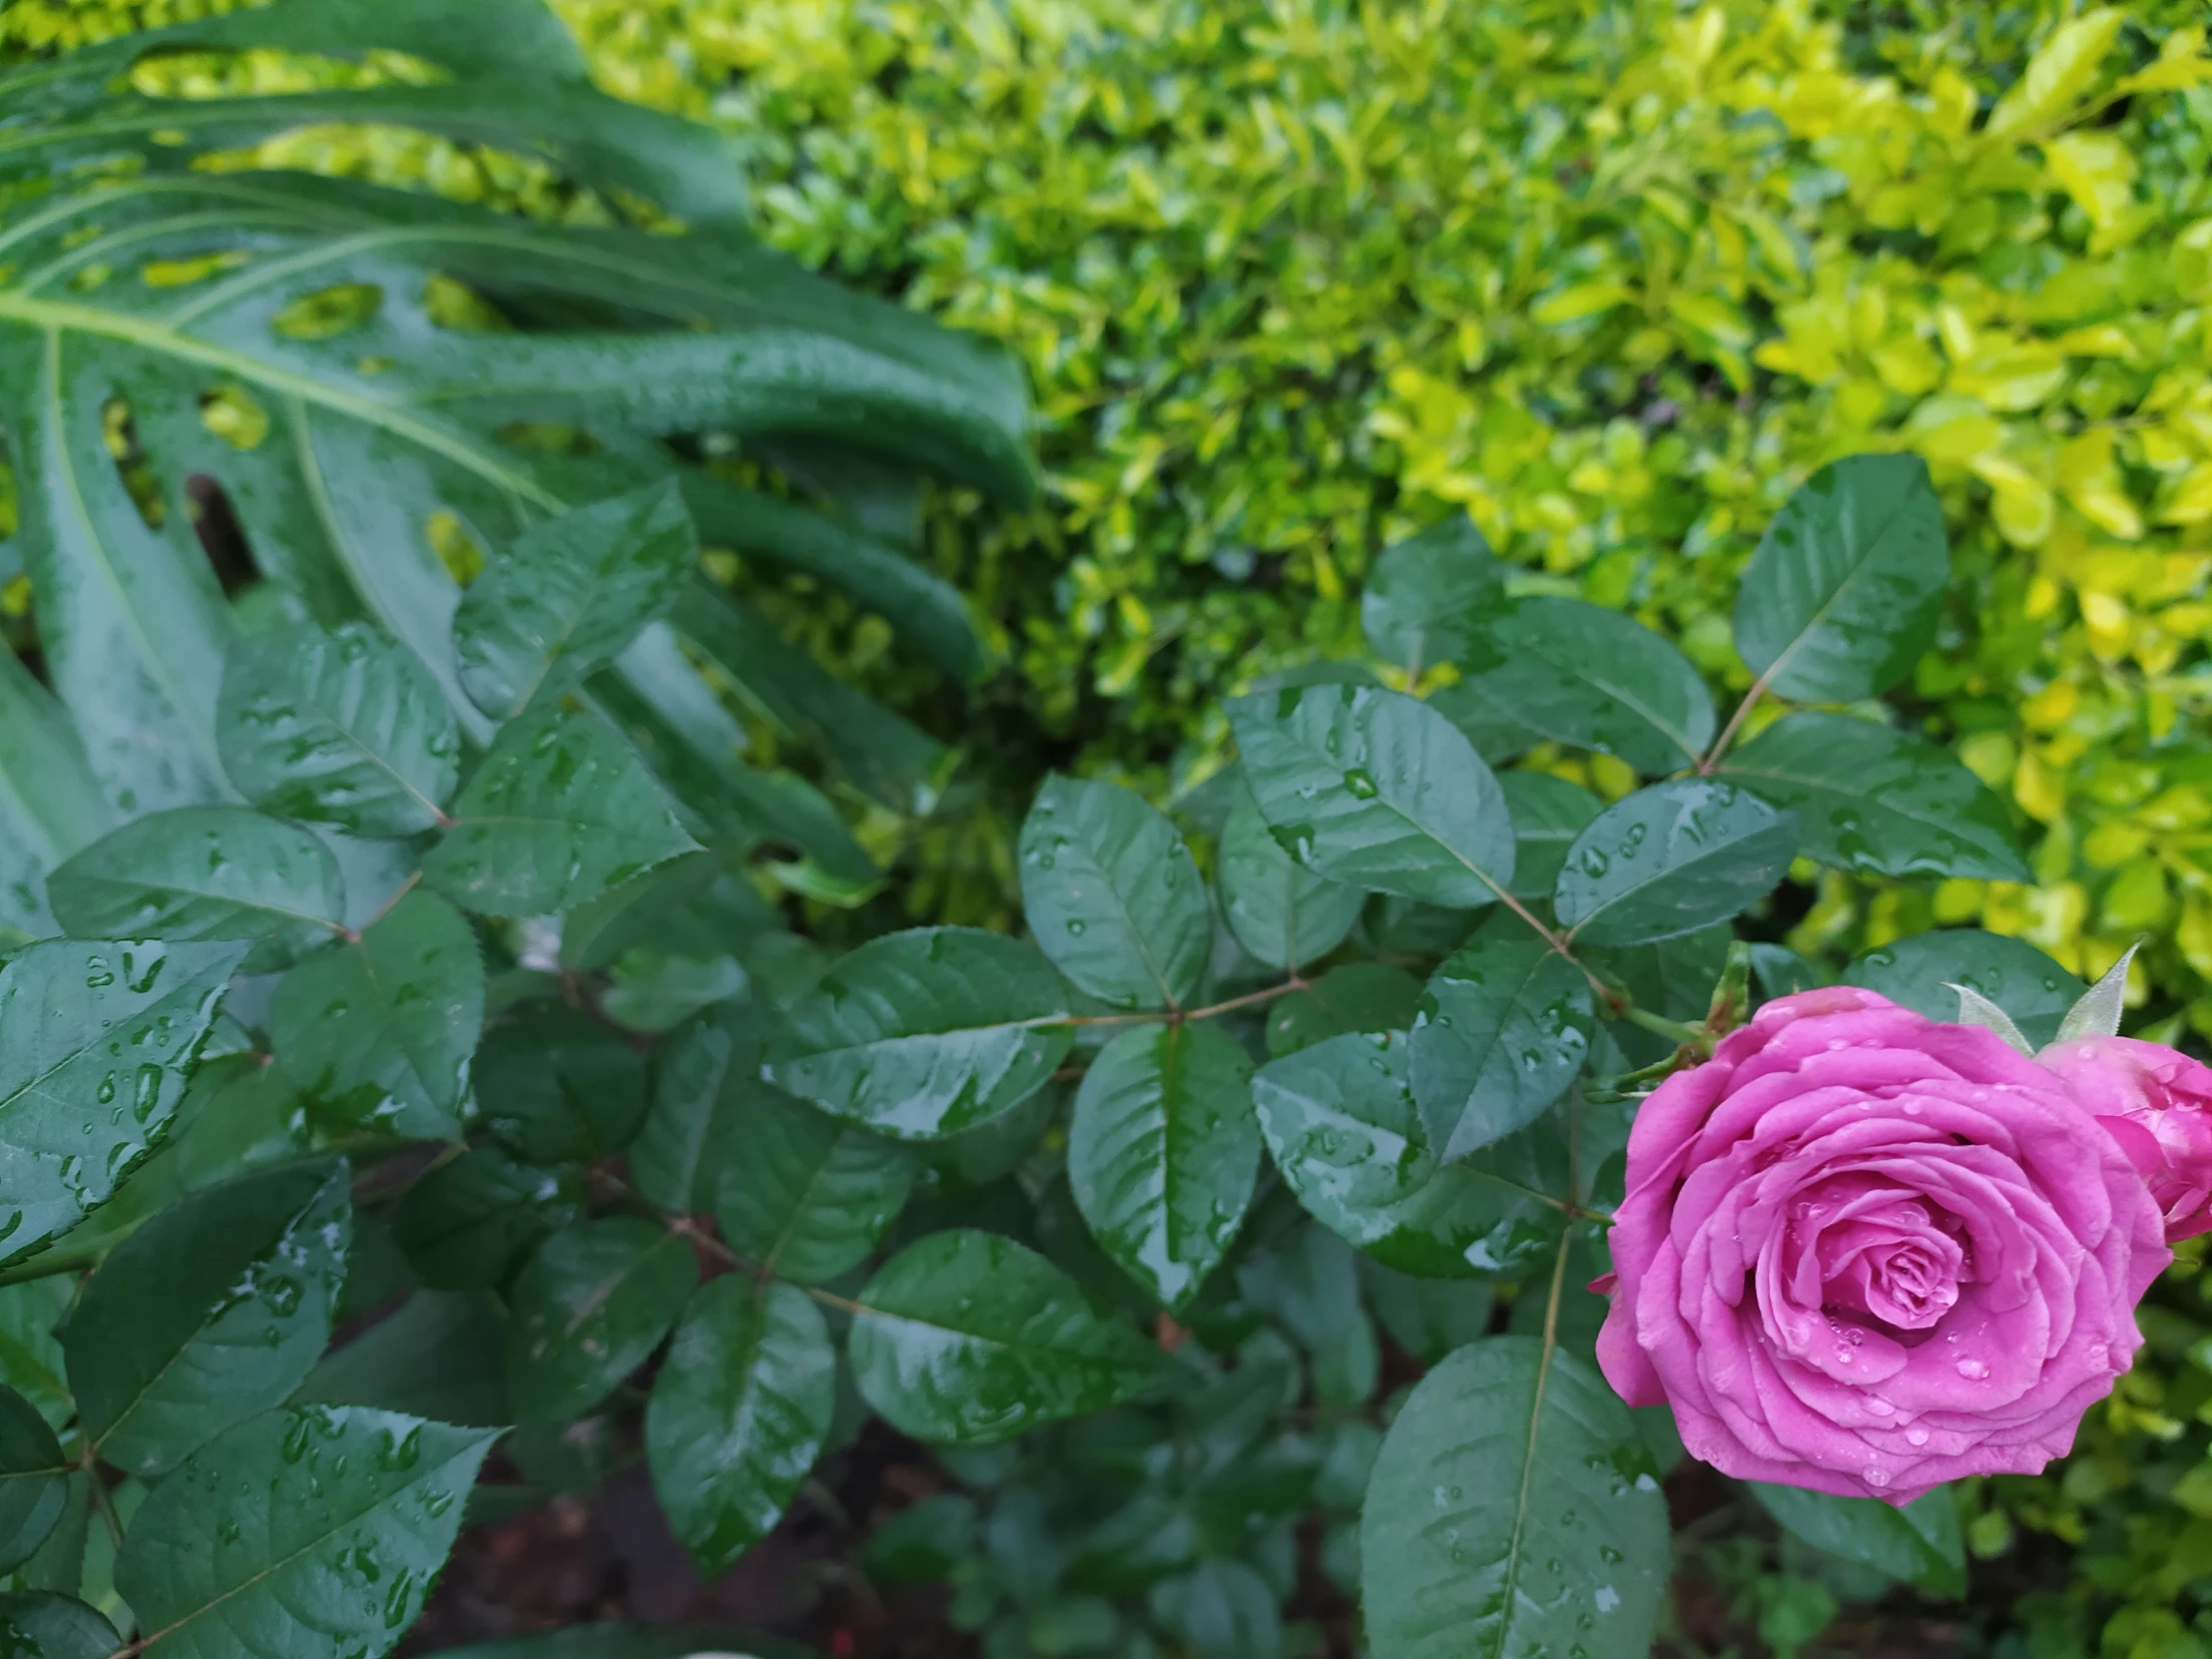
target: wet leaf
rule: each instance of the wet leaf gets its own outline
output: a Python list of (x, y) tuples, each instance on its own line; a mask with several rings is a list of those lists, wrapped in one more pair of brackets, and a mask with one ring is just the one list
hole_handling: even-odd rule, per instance
[(1384, 550), (1370, 572), (1361, 597), (1362, 622), (1371, 650), (1416, 679), (1424, 668), (1459, 658), (1491, 610), (1504, 603), (1503, 570), (1472, 521), (1461, 511)]
[(1591, 989), (1581, 969), (1527, 931), (1517, 918), (1503, 918), (1445, 961), (1427, 983), (1409, 1032), (1411, 1086), (1430, 1143), (1444, 1160), (1453, 1160), (1527, 1126), (1558, 1098), (1578, 1074), (1588, 1054), (1596, 1014)]
[(1130, 1030), (1116, 1037), (1094, 1058), (1078, 1089), (1068, 1134), (1068, 1176), (1077, 1207), (1106, 1254), (1172, 1312), (1185, 1308), (1224, 1256), (1243, 1219), (1261, 1160), (1261, 1142), (1250, 1099), (1251, 1060), (1234, 1040), (1208, 1025), (1183, 1023)]
[(643, 1123), (625, 1155), (631, 1182), (648, 1202), (671, 1214), (704, 1215), (714, 1209), (721, 1173), (742, 1131), (746, 1103), (774, 1089), (759, 1076), (771, 1028), (767, 1014), (755, 1004), (734, 1002), (705, 1010), (656, 1049), (652, 1058), (651, 1097)]
[(71, 1596), (35, 1591), (0, 1596), (0, 1650), (15, 1659), (107, 1659), (121, 1644), (116, 1630), (96, 1609)]
[(1954, 1021), (1958, 1013), (1958, 996), (1948, 986), (1961, 984), (1983, 995), (2009, 1015), (2029, 1044), (2040, 1047), (2053, 1041), (2064, 1015), (2086, 991), (2080, 980), (2027, 941), (1974, 928), (1952, 928), (1907, 936), (1858, 956), (1845, 970), (1844, 982), (1865, 987), (1936, 1021)]
[(1563, 779), (1537, 772), (1509, 771), (1497, 775), (1513, 824), (1516, 841), (1515, 867), (1511, 890), (1516, 897), (1549, 899), (1568, 850), (1578, 833), (1604, 810), (1604, 803), (1591, 793)]
[(732, 1145), (741, 1151), (722, 1167), (715, 1209), (725, 1242), (745, 1259), (796, 1283), (820, 1283), (863, 1263), (903, 1206), (913, 1181), (916, 1154), (910, 1149), (831, 1118), (756, 1080), (751, 1097), (731, 1129)]
[(11, 1572), (35, 1553), (60, 1520), (66, 1503), (66, 1476), (72, 1467), (53, 1429), (30, 1401), (12, 1388), (0, 1387), (0, 1573)]
[(1609, 808), (1583, 830), (1571, 847), (1555, 892), (1555, 912), (1571, 938), (1585, 944), (1617, 947), (1682, 934), (1731, 917), (1770, 891), (1787, 868), (1798, 842), (1795, 813), (1777, 812), (1735, 785), (1704, 779), (1684, 779), (1644, 789)]
[(676, 1321), (698, 1280), (698, 1266), (690, 1247), (680, 1235), (637, 1219), (612, 1218), (573, 1225), (547, 1238), (516, 1280), (512, 1296), (508, 1349), (509, 1391), (518, 1423), (562, 1423), (584, 1414), (648, 1358)]
[(583, 1212), (584, 1184), (579, 1171), (550, 1169), (520, 1164), (499, 1147), (487, 1145), (470, 1149), (423, 1174), (408, 1191), (393, 1217), (393, 1237), (413, 1271), (426, 1285), (443, 1290), (481, 1289), (501, 1284), (517, 1259), (546, 1235), (577, 1220)]
[(1352, 962), (1333, 968), (1308, 985), (1277, 1000), (1270, 1008), (1265, 1037), (1270, 1058), (1279, 1058), (1349, 1030), (1375, 1032), (1405, 1029), (1413, 1019), (1421, 993), (1420, 982), (1402, 969), (1382, 962)]
[(1297, 968), (1328, 954), (1347, 936), (1358, 921), (1368, 896), (1363, 889), (1332, 880), (1305, 868), (1280, 847), (1249, 792), (1239, 787), (1216, 852), (1222, 912), (1237, 940), (1256, 959), (1275, 968)]

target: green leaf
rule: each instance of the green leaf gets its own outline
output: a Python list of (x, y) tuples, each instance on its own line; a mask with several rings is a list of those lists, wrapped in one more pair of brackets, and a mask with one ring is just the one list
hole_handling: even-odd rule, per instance
[(1408, 681), (1416, 679), (1424, 667), (1459, 658), (1479, 630), (1487, 613), (1504, 603), (1503, 571), (1481, 534), (1464, 512), (1459, 512), (1386, 549), (1372, 567), (1362, 594), (1361, 619), (1370, 647), (1379, 657), (1407, 671)]
[(915, 1156), (908, 1148), (830, 1118), (759, 1082), (732, 1130), (731, 1146), (742, 1153), (723, 1164), (714, 1208), (726, 1243), (745, 1258), (798, 1284), (821, 1283), (863, 1263), (904, 1205), (914, 1177)]
[(236, 1654), (384, 1653), (417, 1614), (459, 1526), (462, 1500), (498, 1431), (459, 1428), (368, 1408), (311, 1406), (273, 1411), (250, 1419), (216, 1439), (148, 1495), (127, 1535), (116, 1568), (116, 1586), (148, 1634), (145, 1652), (154, 1659), (232, 1659)]
[(478, 709), (499, 722), (548, 705), (619, 654), (645, 625), (666, 612), (682, 580), (698, 562), (697, 537), (676, 484), (673, 480), (593, 503), (530, 526), (508, 544), (467, 590), (453, 618), (453, 636), (460, 683)]
[(1351, 1244), (1323, 1225), (1302, 1225), (1268, 1249), (1253, 1252), (1238, 1263), (1237, 1286), (1243, 1301), (1282, 1324), (1306, 1352), (1315, 1395), (1321, 1405), (1350, 1410), (1373, 1398), (1380, 1379), (1381, 1352), (1374, 1326), (1362, 1303), (1357, 1257)]
[(74, 1597), (46, 1592), (0, 1595), (0, 1651), (15, 1659), (106, 1659), (119, 1648), (120, 1638), (112, 1625), (95, 1609)]
[(583, 1211), (583, 1180), (575, 1170), (552, 1170), (520, 1164), (496, 1146), (474, 1147), (428, 1171), (411, 1187), (393, 1217), (393, 1238), (425, 1285), (444, 1290), (480, 1289), (500, 1284), (516, 1260), (548, 1234), (577, 1220)]
[(1300, 865), (1277, 842), (1248, 790), (1238, 788), (1218, 845), (1217, 874), (1223, 914), (1236, 938), (1254, 958), (1273, 967), (1294, 969), (1326, 955), (1345, 939), (1360, 917), (1368, 896), (1362, 889), (1319, 876)]
[(1516, 897), (1549, 899), (1573, 839), (1604, 810), (1604, 803), (1588, 791), (1565, 780), (1538, 772), (1508, 771), (1497, 776), (1514, 827), (1516, 842), (1515, 870), (1511, 890)]
[(333, 941), (341, 930), (345, 899), (339, 867), (328, 847), (310, 831), (243, 808), (218, 806), (179, 809), (142, 817), (80, 851), (51, 873), (48, 896), (61, 926), (78, 938), (164, 938), (178, 940), (260, 940), (254, 966), (280, 966), (296, 955)]
[(1904, 680), (1932, 639), (1950, 568), (1941, 511), (1924, 461), (1914, 454), (1850, 456), (1816, 470), (1771, 521), (1741, 579), (1734, 619), (1735, 644), (1743, 661), (1777, 696), (1801, 702), (1847, 703), (1879, 695)]
[(1388, 1336), (1418, 1367), (1431, 1368), (1454, 1350), (1489, 1333), (1494, 1301), (1491, 1285), (1483, 1281), (1441, 1280), (1401, 1274), (1371, 1260), (1362, 1264), (1362, 1276), (1368, 1301)]
[(1068, 1174), (1075, 1202), (1106, 1255), (1173, 1312), (1185, 1309), (1226, 1253), (1251, 1200), (1262, 1147), (1250, 1100), (1251, 1061), (1237, 1042), (1210, 1026), (1186, 1022), (1131, 1030), (1116, 1037), (1093, 1059), (1077, 1093), (1068, 1134)]
[(1578, 600), (1556, 597), (1522, 598), (1497, 611), (1461, 656), (1463, 698), (1486, 711), (1493, 722), (1523, 729), (1549, 741), (1612, 755), (1647, 775), (1668, 773), (1694, 763), (1713, 739), (1716, 723), (1710, 694), (1698, 670), (1674, 645), (1620, 612)]
[(1150, 1592), (1147, 1605), (1155, 1618), (1194, 1652), (1210, 1659), (1280, 1659), (1285, 1650), (1279, 1598), (1274, 1588), (1251, 1566), (1236, 1560), (1217, 1557), (1204, 1560), (1190, 1573), (1163, 1581)]
[(2006, 810), (1998, 798), (1956, 759), (1936, 747), (1888, 727), (1838, 714), (1796, 713), (1783, 718), (1732, 754), (1720, 773), (1777, 806), (1798, 809), (1806, 855), (1862, 874), (1927, 875), (2020, 881), (2032, 879)]
[(1845, 969), (1844, 982), (1868, 989), (1936, 1021), (1956, 1019), (1959, 1001), (1951, 985), (1963, 985), (1983, 995), (2009, 1015), (2030, 1045), (2040, 1047), (2054, 1041), (2061, 1021), (2086, 990), (2078, 978), (2026, 941), (1973, 928), (1956, 928), (1910, 935), (1859, 956)]
[(654, 1385), (645, 1420), (646, 1454), (663, 1511), (703, 1575), (711, 1578), (725, 1571), (772, 1530), (818, 1458), (830, 1426), (835, 1397), (835, 1357), (823, 1317), (806, 1294), (792, 1286), (731, 1275), (705, 1286), (694, 1297)]
[(1471, 908), (1490, 902), (1511, 883), (1515, 847), (1511, 823), (1496, 782), (1463, 735), (1438, 712), (1404, 695), (1354, 685), (1320, 685), (1234, 699), (1226, 707), (1253, 796), (1279, 843), (1299, 861), (1340, 881), (1450, 907)]
[(697, 1282), (699, 1268), (684, 1237), (640, 1220), (616, 1217), (570, 1226), (546, 1239), (517, 1279), (511, 1300), (508, 1363), (510, 1394), (518, 1423), (564, 1423), (588, 1411), (652, 1353), (677, 1319)]
[(898, 1139), (930, 1140), (971, 1128), (1012, 1108), (1042, 1086), (1070, 1047), (1067, 1001), (1049, 965), (1031, 945), (977, 929), (940, 927), (908, 930), (872, 940), (841, 959), (788, 1015), (789, 1036), (763, 1074), (787, 1091), (841, 1119)]
[(1486, 928), (1440, 966), (1427, 983), (1408, 1036), (1409, 1066), (1414, 1096), (1429, 1142), (1445, 1161), (1455, 1160), (1526, 1126), (1559, 1098), (1583, 1067), (1596, 1021), (1589, 981), (1575, 964), (1532, 935), (1513, 917), (1510, 931)]
[(247, 947), (236, 943), (184, 944), (55, 941), (30, 945), (0, 965), (0, 1164), (9, 1174), (0, 1202), (0, 1263), (24, 1257), (95, 1210), (167, 1132), (184, 1093), (186, 1077)]
[(222, 764), (233, 786), (252, 804), (281, 818), (331, 823), (362, 836), (404, 836), (434, 828), (458, 778), (459, 752), (456, 723), (436, 684), (412, 652), (362, 623), (349, 623), (331, 631), (304, 624), (251, 635), (233, 645), (226, 660), (217, 714), (217, 737)]
[(1362, 1597), (1376, 1659), (1458, 1659), (1467, 1654), (1523, 1659), (1580, 1648), (1592, 1659), (1643, 1659), (1650, 1647), (1669, 1564), (1667, 1512), (1628, 1409), (1590, 1366), (1533, 1338), (1497, 1336), (1461, 1348), (1422, 1380), (1391, 1422), (1368, 1489), (1361, 1532)]
[(61, 1518), (66, 1498), (66, 1477), (72, 1466), (52, 1428), (29, 1400), (11, 1388), (0, 1387), (0, 1573), (11, 1572), (35, 1553)]
[(959, 1444), (1002, 1440), (1040, 1424), (1124, 1403), (1150, 1391), (1160, 1378), (1159, 1355), (1129, 1328), (1104, 1312), (1041, 1256), (997, 1234), (950, 1229), (927, 1236), (884, 1265), (861, 1292), (846, 1349), (861, 1397), (900, 1431), (930, 1443)]
[(1902, 1508), (1874, 1498), (1847, 1497), (1758, 1482), (1747, 1482), (1750, 1491), (1781, 1526), (1812, 1547), (1913, 1583), (1932, 1594), (1952, 1597), (1963, 1596), (1966, 1586), (1964, 1553), (1953, 1488), (1939, 1485)]
[(1028, 923), (1045, 954), (1072, 982), (1115, 1007), (1150, 1009), (1183, 1005), (1197, 992), (1213, 942), (1211, 909), (1193, 857), (1172, 825), (1140, 797), (1116, 785), (1054, 777), (1047, 778), (1022, 825), (1019, 845), (1020, 882)]
[(657, 1049), (653, 1055), (651, 1097), (643, 1124), (625, 1156), (631, 1182), (646, 1200), (670, 1215), (703, 1215), (714, 1209), (721, 1173), (744, 1131), (745, 1104), (768, 1089), (759, 1074), (771, 1027), (762, 1010), (748, 1003), (729, 1003), (703, 1012)]
[(66, 1425), (76, 1413), (66, 1385), (64, 1361), (56, 1331), (74, 1298), (76, 1286), (62, 1275), (0, 1288), (0, 1384), (23, 1394), (56, 1429)]
[(191, 1195), (159, 1214), (114, 1250), (88, 1284), (63, 1335), (69, 1377), (84, 1428), (105, 1462), (143, 1478), (165, 1474), (216, 1434), (282, 1401), (313, 1368), (329, 1339), (335, 1302), (346, 1271), (352, 1219), (349, 1170), (340, 1162), (282, 1169)]
[(1564, 1190), (1565, 1170), (1550, 1165), (1537, 1136), (1516, 1136), (1470, 1159), (1444, 1165), (1433, 1150), (1413, 1099), (1407, 1039), (1399, 1033), (1352, 1033), (1334, 1037), (1263, 1067), (1253, 1078), (1252, 1097), (1269, 1151), (1295, 1197), (1323, 1225), (1391, 1269), (1427, 1278), (1516, 1271), (1540, 1259), (1557, 1241), (1562, 1211), (1542, 1195)]
[(560, 1003), (532, 1003), (499, 1019), (486, 1034), (473, 1063), (474, 1086), (484, 1127), (529, 1163), (590, 1162), (621, 1149), (637, 1131), (646, 1108), (647, 1069), (644, 1056), (621, 1038)]
[(424, 878), (463, 907), (482, 914), (504, 916), (547, 914), (569, 909), (662, 862), (697, 849), (653, 776), (613, 729), (593, 716), (555, 706), (507, 724), (451, 806), (453, 825), (423, 859)]
[(1382, 962), (1352, 962), (1333, 968), (1308, 985), (1277, 1000), (1270, 1009), (1265, 1039), (1270, 1058), (1281, 1058), (1333, 1036), (1355, 1031), (1376, 1032), (1405, 1029), (1415, 1016), (1422, 988), (1420, 982), (1400, 968)]
[(1770, 891), (1787, 868), (1797, 844), (1797, 815), (1772, 809), (1735, 785), (1704, 779), (1684, 779), (1641, 790), (1608, 809), (1583, 830), (1571, 847), (1556, 888), (1554, 909), (1571, 938), (1590, 945), (1626, 945), (1682, 934), (1731, 917)]
[(276, 989), (269, 1016), (275, 1060), (293, 1085), (339, 1119), (408, 1138), (457, 1138), (471, 1059), (483, 1021), (484, 975), (477, 939), (465, 918), (435, 893), (410, 891), (354, 940), (293, 967)]
[(434, 1659), (694, 1659), (705, 1653), (730, 1653), (760, 1659), (816, 1659), (815, 1653), (773, 1636), (725, 1628), (628, 1626), (611, 1623), (594, 1623), (551, 1632), (440, 1650)]
[(493, 1426), (511, 1421), (505, 1382), (505, 1313), (495, 1298), (484, 1294), (417, 1290), (403, 1304), (320, 1362), (292, 1397), (294, 1403), (366, 1405), (468, 1426)]
[(115, 820), (68, 716), (12, 651), (0, 652), (0, 941), (16, 942), (57, 932), (45, 899), (45, 875), (65, 858), (103, 833)]

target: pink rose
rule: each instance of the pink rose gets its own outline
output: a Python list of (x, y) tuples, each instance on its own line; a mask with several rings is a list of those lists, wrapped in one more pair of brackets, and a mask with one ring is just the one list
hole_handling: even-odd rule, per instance
[(2132, 1309), (2168, 1260), (2156, 1205), (2116, 1140), (2044, 1069), (1984, 1028), (1934, 1022), (1864, 989), (1836, 986), (1771, 1000), (1704, 1065), (1672, 1077), (1642, 1105), (1628, 1142), (1628, 1191), (1610, 1235), (1618, 1282), (1597, 1349), (1604, 1375), (1630, 1404), (1670, 1403), (1686, 1448), (1731, 1475), (1901, 1503), (1958, 1475), (2035, 1471), (2070, 1447), (2079, 1417), (2128, 1366), (2140, 1341)]
[(2212, 1230), (2212, 1069), (2164, 1045), (2105, 1035), (2057, 1045), (2036, 1056), (2115, 1135), (2146, 1182), (2163, 1216), (2168, 1244)]

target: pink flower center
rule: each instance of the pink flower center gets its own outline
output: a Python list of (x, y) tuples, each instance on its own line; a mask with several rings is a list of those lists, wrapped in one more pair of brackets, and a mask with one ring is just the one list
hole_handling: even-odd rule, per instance
[(1782, 1261), (1799, 1305), (1814, 1302), (1833, 1317), (1870, 1319), (1898, 1334), (1926, 1330), (1939, 1322), (1958, 1301), (1961, 1283), (1971, 1279), (1970, 1260), (1958, 1221), (1924, 1197), (1863, 1176), (1847, 1176), (1821, 1183), (1794, 1204)]

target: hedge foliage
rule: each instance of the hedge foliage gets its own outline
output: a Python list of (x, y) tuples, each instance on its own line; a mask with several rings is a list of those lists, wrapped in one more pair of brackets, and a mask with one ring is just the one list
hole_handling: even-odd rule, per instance
[[(1993, 6), (1442, 0), (1369, 7), (1305, 0), (556, 0), (615, 93), (716, 119), (742, 143), (766, 233), (813, 263), (1012, 343), (1034, 377), (1052, 505), (1015, 531), (975, 532), (959, 498), (940, 500), (926, 528), (930, 556), (986, 610), (1012, 667), (978, 708), (948, 712), (935, 685), (892, 678), (877, 633), (816, 603), (782, 615), (941, 729), (979, 732), (974, 774), (1019, 784), (933, 829), (875, 823), (876, 845), (908, 844), (918, 906), (962, 920), (1006, 915), (1016, 808), (1048, 754), (1173, 795), (1205, 779), (1224, 747), (1216, 696), (1289, 661), (1358, 651), (1360, 577), (1387, 538), (1462, 507), (1534, 588), (1626, 607), (1675, 635), (1718, 681), (1734, 673), (1723, 603), (1765, 519), (1811, 468), (1844, 452), (1906, 446), (1935, 469), (1968, 594), (1916, 676), (1917, 714), (2034, 826), (2033, 885), (1824, 879), (1792, 942), (1837, 953), (1942, 921), (2019, 934), (2090, 976), (2147, 933), (2131, 1018), (2146, 1035), (2212, 1034), (2212, 753), (2204, 741), (2212, 594), (2212, 84), (2202, 79), (2202, 8), (2183, 0)], [(2042, 1654), (2097, 1650), (2120, 1655), (2212, 1653), (2189, 1588), (2212, 1573), (2212, 1315), (2186, 1262), (2158, 1294), (2153, 1349), (2063, 1470), (2003, 1486), (1973, 1537), (1990, 1554), (2021, 1524), (2078, 1547), (2078, 1580), (2025, 1612)], [(39, 46), (183, 14), (185, 5), (19, 0), (0, 17), (8, 44)], [(434, 147), (347, 160), (466, 194), (527, 188), (484, 161)], [(1564, 756), (1555, 769), (1617, 795), (1629, 780)]]

